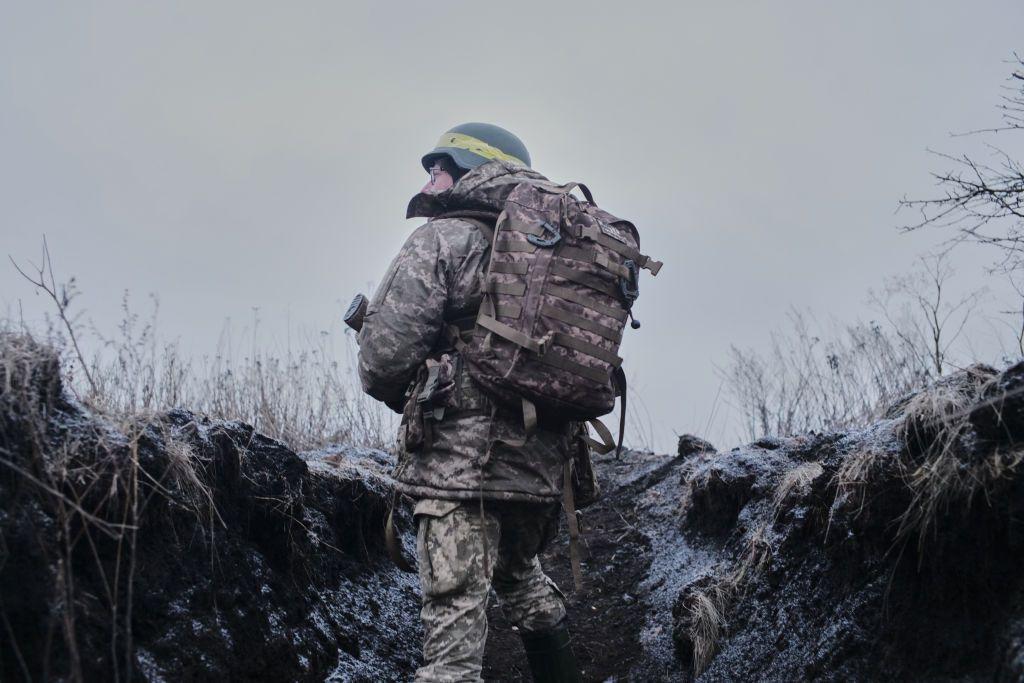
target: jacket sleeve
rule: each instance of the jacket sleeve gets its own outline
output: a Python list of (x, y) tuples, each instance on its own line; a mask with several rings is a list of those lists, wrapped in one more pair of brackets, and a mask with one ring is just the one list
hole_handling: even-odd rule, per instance
[(369, 305), (358, 339), (358, 366), (360, 379), (365, 393), (394, 407), (400, 406), (406, 389), (434, 346), (442, 330), (448, 290), (447, 275), (450, 257), (447, 248), (435, 227), (428, 223), (415, 230), (391, 264)]

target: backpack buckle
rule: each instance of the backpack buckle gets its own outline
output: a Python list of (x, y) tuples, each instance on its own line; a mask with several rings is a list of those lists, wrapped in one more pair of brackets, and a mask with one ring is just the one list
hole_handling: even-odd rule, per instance
[(630, 308), (639, 295), (639, 271), (636, 263), (632, 259), (627, 259), (622, 263), (629, 273), (629, 277), (620, 277), (619, 282), (619, 289)]
[(417, 398), (417, 403), (422, 404), (429, 404), (433, 399), (439, 387), (440, 364), (429, 365), (425, 383)]
[(527, 241), (539, 247), (552, 247), (561, 240), (560, 228), (546, 221), (540, 224), (540, 227), (544, 228), (545, 233), (550, 233), (553, 237), (547, 238), (531, 234), (527, 235)]

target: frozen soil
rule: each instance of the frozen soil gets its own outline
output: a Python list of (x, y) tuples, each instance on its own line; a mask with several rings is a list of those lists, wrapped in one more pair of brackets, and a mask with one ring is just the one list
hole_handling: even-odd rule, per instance
[[(585, 680), (592, 681), (891, 681), (1024, 681), (1024, 526), (1024, 480), (1020, 475), (1024, 434), (1024, 364), (1000, 372), (980, 365), (956, 374), (891, 408), (886, 419), (862, 429), (760, 441), (725, 452), (692, 452), (693, 437), (683, 437), (680, 456), (627, 453), (621, 462), (604, 456), (595, 465), (607, 495), (584, 513), (590, 557), (585, 566), (585, 595), (571, 595), (569, 612)], [(487, 674), (494, 680), (529, 680), (518, 640), (493, 607)], [(544, 556), (544, 566), (564, 589), (572, 589), (564, 535)]]
[[(586, 681), (934, 681), (1024, 681), (1024, 476), (1024, 364), (999, 371), (976, 365), (894, 405), (885, 419), (859, 430), (764, 440), (720, 453), (694, 437), (681, 438), (679, 454), (628, 453), (595, 458), (604, 497), (582, 512), (585, 548), (584, 591), (574, 593), (564, 530), (541, 558), (546, 569), (566, 593), (576, 648)], [(408, 681), (420, 660), (419, 593), (415, 576), (399, 572), (386, 557), (381, 534), (391, 492), (389, 454), (341, 446), (300, 454), (240, 423), (215, 421), (181, 410), (116, 423), (87, 411), (63, 391), (55, 357), (27, 343), (2, 346), (17, 357), (0, 359), (0, 680), (185, 680)], [(485, 675), (488, 680), (529, 680), (519, 638), (492, 603)], [(399, 506), (398, 526), (409, 557), (414, 545), (409, 508)]]
[[(380, 534), (391, 491), (386, 454), (342, 447), (299, 455), (241, 423), (211, 421), (181, 410), (117, 424), (87, 412), (62, 391), (55, 359), (40, 349), (24, 348), (21, 357), (0, 361), (0, 680), (293, 681), (369, 681), (409, 679), (419, 660), (418, 587), (414, 577), (397, 572), (385, 555)], [(403, 509), (399, 525), (408, 530), (410, 514)]]

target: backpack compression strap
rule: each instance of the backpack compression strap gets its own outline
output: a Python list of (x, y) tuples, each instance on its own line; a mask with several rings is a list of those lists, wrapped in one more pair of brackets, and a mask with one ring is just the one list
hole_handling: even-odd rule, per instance
[(579, 544), (580, 534), (579, 521), (576, 514), (572, 477), (573, 473), (573, 459), (567, 459), (563, 467), (563, 507), (566, 517), (569, 534), (570, 561), (575, 589), (577, 593), (582, 592), (582, 581), (581, 558)]
[(598, 441), (585, 434), (582, 439), (597, 453), (604, 455), (614, 450), (618, 460), (621, 456), (622, 445), (624, 436), (626, 417), (627, 385), (625, 374), (621, 367), (617, 367), (613, 372), (612, 376), (616, 391), (621, 400), (620, 405), (620, 415), (617, 441), (613, 439), (611, 432), (600, 420), (593, 419), (586, 422), (594, 429), (602, 440)]

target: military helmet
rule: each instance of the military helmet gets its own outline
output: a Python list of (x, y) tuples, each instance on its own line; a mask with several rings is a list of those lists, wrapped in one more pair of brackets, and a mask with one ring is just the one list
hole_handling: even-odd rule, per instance
[(529, 167), (531, 163), (529, 153), (520, 139), (509, 131), (495, 125), (483, 123), (465, 123), (454, 127), (443, 134), (434, 149), (422, 158), (422, 166), (428, 171), (437, 159), (444, 156), (450, 157), (459, 168), (467, 171), (477, 167), (491, 160), (498, 159), (515, 162)]

